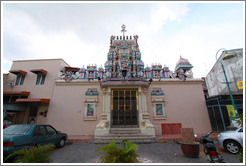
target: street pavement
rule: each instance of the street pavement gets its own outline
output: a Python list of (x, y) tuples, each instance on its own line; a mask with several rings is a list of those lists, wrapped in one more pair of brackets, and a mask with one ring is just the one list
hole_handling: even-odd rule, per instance
[[(141, 158), (140, 158), (143, 163), (209, 163), (209, 162), (203, 152), (201, 150), (199, 158), (191, 158), (184, 156), (181, 149), (180, 144), (173, 142), (168, 142), (166, 143), (162, 142), (157, 143), (145, 144), (138, 144), (139, 147), (138, 152), (140, 154)], [(54, 150), (52, 155), (53, 163), (96, 163), (102, 154), (96, 150), (99, 146), (106, 145), (104, 144), (96, 144), (88, 142), (74, 142), (72, 143), (67, 143), (63, 148), (59, 148)], [(222, 155), (226, 163), (239, 163), (238, 155), (233, 155), (222, 150)]]

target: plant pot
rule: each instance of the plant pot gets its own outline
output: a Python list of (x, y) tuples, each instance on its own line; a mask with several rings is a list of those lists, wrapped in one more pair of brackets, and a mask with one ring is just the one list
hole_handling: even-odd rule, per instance
[(199, 142), (192, 141), (189, 141), (185, 142), (181, 142), (181, 146), (182, 152), (183, 152), (185, 156), (193, 158), (197, 158), (199, 157), (200, 147), (199, 149), (200, 145)]

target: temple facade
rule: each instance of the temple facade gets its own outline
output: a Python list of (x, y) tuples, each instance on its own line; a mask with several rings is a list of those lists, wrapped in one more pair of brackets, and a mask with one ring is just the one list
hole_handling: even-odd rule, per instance
[(20, 61), (14, 61), (10, 73), (4, 75), (4, 121), (14, 123), (28, 123), (31, 118), (35, 118), (38, 123), (47, 123), (52, 125), (56, 128), (70, 135), (89, 135), (97, 138), (110, 135), (112, 131), (124, 129), (134, 129), (138, 130), (140, 134), (154, 137), (163, 135), (180, 134), (181, 128), (192, 128), (196, 134), (201, 134), (212, 130), (211, 129), (202, 86), (203, 80), (198, 78), (193, 78), (192, 67), (193, 67), (187, 59), (180, 57), (173, 72), (168, 67), (157, 64), (153, 64), (149, 67), (145, 67), (138, 43), (139, 36), (124, 36), (125, 26), (122, 26), (123, 36), (110, 36), (110, 42), (109, 51), (106, 55), (106, 61), (104, 67), (99, 67), (94, 64), (79, 68), (71, 66), (61, 59), (51, 59)]

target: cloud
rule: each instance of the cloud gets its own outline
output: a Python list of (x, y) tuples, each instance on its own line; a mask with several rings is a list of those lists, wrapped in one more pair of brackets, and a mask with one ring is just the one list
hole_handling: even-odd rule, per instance
[[(160, 37), (158, 41), (151, 39), (147, 41), (143, 40), (139, 41), (144, 62), (149, 64), (157, 62), (161, 62), (161, 64), (165, 64), (170, 67), (171, 70), (174, 70), (176, 63), (179, 59), (180, 54), (184, 58), (188, 59), (194, 67), (193, 69), (194, 77), (201, 77), (206, 75), (212, 67), (216, 61), (215, 54), (219, 48), (223, 48), (230, 49), (239, 48), (243, 48), (243, 36), (240, 35), (243, 29), (242, 23), (231, 23), (226, 24), (225, 22), (218, 22), (215, 24), (204, 25), (200, 25), (193, 24), (189, 26), (176, 30), (175, 33), (167, 35)], [(222, 29), (221, 25), (225, 25)]]
[(151, 24), (149, 24), (154, 32), (158, 32), (167, 21), (177, 21), (181, 19), (182, 17), (183, 16), (189, 12), (189, 8), (187, 4), (158, 4), (154, 12), (151, 17)]
[[(94, 64), (103, 65), (106, 60), (109, 47), (110, 35), (122, 35), (120, 26), (125, 23), (127, 31), (126, 35), (139, 35), (139, 44), (142, 55), (142, 58), (146, 65), (157, 62), (168, 65), (171, 70), (174, 70), (175, 65), (181, 55), (189, 60), (194, 67), (193, 72), (195, 77), (205, 76), (205, 71), (211, 68), (215, 61), (215, 52), (222, 47), (229, 49), (237, 48), (243, 46), (243, 23), (233, 18), (238, 18), (238, 8), (233, 9), (233, 16), (228, 13), (224, 19), (224, 15), (220, 13), (220, 7), (213, 11), (213, 15), (209, 15), (209, 3), (206, 7), (206, 11), (202, 7), (202, 3), (197, 10), (196, 4), (192, 5), (185, 3), (123, 3), (87, 4), (83, 3), (63, 4), (44, 4), (27, 3), (19, 4), (12, 4), (4, 5), (3, 9), (3, 46), (4, 68), (7, 72), (8, 64), (14, 60), (49, 58), (62, 58), (72, 66), (77, 67), (82, 67), (83, 65)], [(197, 19), (202, 18), (207, 21)]]
[(13, 61), (10, 61), (7, 59), (3, 57), (2, 56), (1, 62), (3, 67), (2, 70), (3, 68), (2, 73), (7, 73), (10, 71), (7, 69), (10, 69), (12, 62)]
[[(69, 29), (64, 29), (57, 33), (46, 33), (42, 26), (38, 26), (37, 22), (31, 16), (24, 12), (8, 9), (10, 10), (5, 11), (5, 17), (9, 19), (4, 19), (4, 56), (6, 62), (6, 58), (10, 60), (7, 61), (28, 59), (51, 58), (62, 58), (72, 65), (77, 65), (77, 66), (90, 63), (94, 63), (103, 64), (100, 60), (106, 61), (106, 55), (107, 51), (104, 49), (105, 57), (102, 58), (102, 49), (102, 45), (94, 45), (84, 41), (73, 31)], [(13, 43), (16, 43), (16, 47), (12, 50), (11, 47), (13, 48)]]
[[(139, 12), (143, 15), (141, 16), (140, 16), (136, 19), (134, 19), (134, 25), (135, 25), (133, 30), (143, 37), (149, 37), (152, 35), (154, 35), (163, 30), (163, 25), (170, 22), (174, 21), (178, 21), (182, 20), (182, 17), (188, 14), (189, 10), (188, 4), (183, 3), (181, 4), (176, 3), (172, 4), (156, 3), (153, 4), (149, 5), (151, 9), (151, 10), (144, 11), (146, 10), (143, 10)], [(140, 18), (142, 17), (146, 19), (144, 19)]]
[[(49, 57), (56, 58), (61, 58), (61, 57), (70, 64), (80, 67), (84, 64), (85, 65), (89, 63), (99, 63), (100, 65), (100, 61), (103, 61), (102, 56), (103, 52), (100, 52), (100, 45), (94, 45), (83, 42), (77, 35), (72, 32), (64, 32), (64, 33), (60, 35), (50, 36), (46, 36), (42, 34), (31, 39), (31, 48), (30, 52), (38, 57), (49, 58)], [(104, 58), (107, 56), (103, 57)]]

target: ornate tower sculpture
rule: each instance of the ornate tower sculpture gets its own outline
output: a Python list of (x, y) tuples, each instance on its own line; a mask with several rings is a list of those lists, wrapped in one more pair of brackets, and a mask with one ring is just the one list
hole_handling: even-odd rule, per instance
[(152, 71), (151, 67), (146, 66), (148, 67), (145, 68), (146, 78), (151, 78), (152, 77), (151, 74), (151, 69)]
[(94, 64), (87, 66), (87, 77), (88, 79), (92, 79), (97, 78), (97, 69), (96, 65), (92, 65)]
[(152, 65), (153, 77), (158, 79), (161, 78), (162, 78), (162, 65), (160, 65), (154, 64), (156, 65)]
[(80, 67), (79, 74), (79, 78), (81, 79), (85, 79), (86, 77), (86, 68), (85, 70), (84, 65), (81, 69)]
[(127, 27), (123, 24), (121, 27), (122, 28), (121, 32), (123, 33), (123, 40), (125, 40), (124, 32), (125, 33), (126, 32), (125, 28)]
[(180, 79), (184, 79), (185, 81), (186, 77), (189, 78), (193, 78), (193, 74), (191, 70), (193, 67), (188, 60), (183, 58), (180, 55), (180, 58), (178, 62), (176, 64), (175, 71), (177, 75), (177, 77)]
[(102, 66), (98, 68), (98, 77), (101, 78), (103, 77), (103, 73), (104, 73)]
[(163, 77), (166, 78), (170, 78), (170, 71), (168, 67), (164, 66), (163, 71), (164, 72)]
[(121, 35), (120, 38), (115, 36), (111, 36), (110, 39), (110, 46), (106, 63), (105, 64), (105, 72), (107, 73), (107, 77), (109, 78), (118, 79), (123, 79), (128, 78), (126, 79), (143, 77), (144, 73), (144, 64), (141, 59), (141, 53), (138, 46), (137, 41), (138, 37), (139, 36), (135, 35), (132, 40), (132, 36), (129, 37), (124, 35), (126, 31), (126, 27), (124, 24), (120, 27), (122, 28), (121, 32), (123, 32), (123, 39)]
[(151, 65), (151, 67), (144, 68), (144, 63), (141, 58), (141, 54), (138, 43), (138, 35), (132, 36), (125, 36), (126, 31), (126, 26), (123, 24), (121, 27), (121, 32), (123, 33), (123, 37), (121, 36), (110, 36), (110, 45), (109, 50), (107, 56), (107, 60), (105, 63), (105, 68), (99, 67), (97, 71), (97, 65), (90, 65), (85, 68), (78, 68), (68, 67), (57, 76), (61, 79), (68, 80), (70, 81), (80, 79), (97, 79), (98, 77), (102, 79), (107, 79), (103, 81), (106, 82), (109, 80), (121, 80), (123, 79), (130, 80), (128, 79), (145, 81), (146, 80), (141, 78), (149, 78), (147, 79), (153, 78), (161, 80), (162, 78), (166, 79), (177, 78), (185, 80), (187, 78), (193, 78), (192, 67), (188, 60), (181, 57), (180, 58), (176, 65), (174, 73), (168, 69), (165, 65), (162, 69), (162, 65), (158, 64)]

